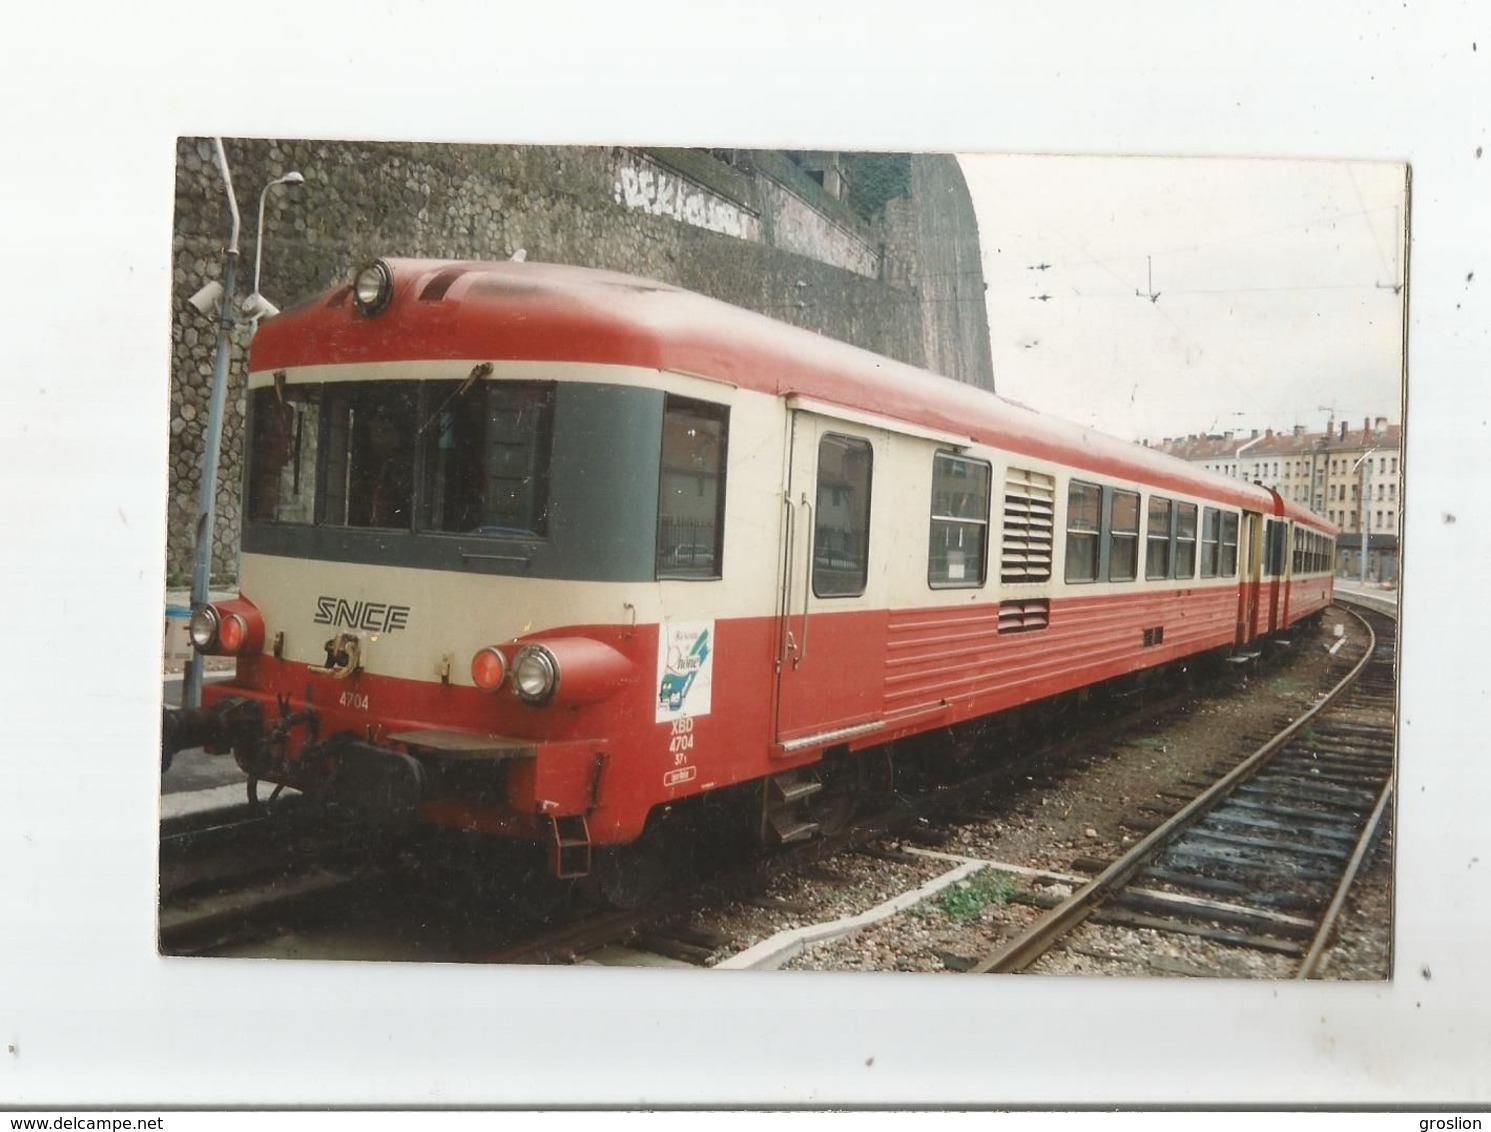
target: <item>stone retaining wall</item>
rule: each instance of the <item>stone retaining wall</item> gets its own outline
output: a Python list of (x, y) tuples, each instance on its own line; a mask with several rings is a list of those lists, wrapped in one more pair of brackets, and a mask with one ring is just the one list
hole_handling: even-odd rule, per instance
[[(241, 299), (253, 290), (256, 214), (263, 186), (293, 168), (305, 177), (304, 185), (272, 187), (266, 199), (261, 293), (281, 308), (349, 277), (357, 267), (380, 255), (503, 260), (521, 248), (529, 260), (609, 268), (669, 282), (985, 387), (993, 387), (984, 307), (976, 224), (962, 175), (951, 157), (914, 157), (911, 195), (890, 202), (883, 221), (856, 221), (838, 201), (825, 201), (815, 222), (811, 183), (786, 188), (763, 173), (779, 155), (737, 171), (699, 152), (642, 151), (609, 147), (524, 147), (239, 139), (224, 142), (241, 215), (237, 295)], [(167, 571), (170, 577), (189, 576), (216, 331), (216, 317), (197, 314), (186, 299), (220, 275), (230, 226), (226, 198), (209, 139), (187, 138), (178, 141), (173, 264)], [(213, 553), (213, 576), (234, 576), (239, 536), (247, 324), (233, 332)], [(894, 244), (895, 272), (890, 269), (888, 242)], [(962, 304), (976, 289), (979, 302)]]

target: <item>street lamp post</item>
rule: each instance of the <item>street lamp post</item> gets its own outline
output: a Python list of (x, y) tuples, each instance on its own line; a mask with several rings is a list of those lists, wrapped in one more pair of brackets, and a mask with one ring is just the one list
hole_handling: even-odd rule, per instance
[[(217, 342), (202, 463), (190, 602), (194, 610), (209, 601), (215, 502), (230, 352), (229, 337), (234, 321), (233, 307), (239, 251), (240, 215), (221, 138), (214, 140), (217, 162), (225, 184), (232, 220), (229, 244), (224, 254), (224, 267)], [(264, 212), (268, 190), (278, 184), (302, 184), (305, 178), (297, 171), (291, 171), (265, 185), (259, 201), (253, 293), (244, 300), (243, 309), (257, 327), (258, 319), (278, 312), (259, 292), (262, 257)], [(183, 705), (191, 709), (201, 705), (204, 656), (193, 648), (187, 659), (183, 675)]]
[(304, 183), (304, 176), (298, 171), (292, 170), (265, 185), (259, 199), (255, 240), (256, 246), (254, 280), (252, 293), (244, 302), (245, 311), (253, 318), (255, 326), (260, 318), (277, 312), (273, 305), (263, 298), (260, 287), (264, 230), (264, 215), (268, 191), (277, 185), (296, 185)]
[(1370, 469), (1370, 458), (1378, 449), (1374, 446), (1361, 456), (1353, 467), (1353, 471), (1361, 467), (1361, 497), (1360, 501), (1361, 527), (1361, 547), (1360, 580), (1363, 587), (1367, 585), (1367, 566), (1369, 533)]
[[(240, 219), (226, 156), (220, 138), (214, 138), (217, 163), (224, 181), (232, 220), (229, 244), (224, 253), (224, 270), (214, 366), (210, 395), (207, 431), (203, 443), (203, 461), (200, 475), (198, 516), (196, 521), (194, 559), (190, 599), (193, 610), (209, 601), (209, 584), (215, 510), (215, 497), (229, 358), (229, 336), (233, 321), (233, 304), (239, 250), (238, 245)], [(190, 708), (200, 707), (204, 658), (198, 650), (191, 649), (183, 673), (183, 706)]]

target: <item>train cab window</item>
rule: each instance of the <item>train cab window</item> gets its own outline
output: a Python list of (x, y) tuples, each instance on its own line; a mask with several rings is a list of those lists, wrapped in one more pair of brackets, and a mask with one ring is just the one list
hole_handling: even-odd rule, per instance
[(1099, 576), (1099, 538), (1101, 529), (1102, 489), (1097, 485), (1074, 480), (1069, 485), (1067, 512), (1066, 560), (1064, 578), (1067, 583), (1096, 582)]
[(325, 497), (321, 522), (330, 526), (412, 530), (416, 427), (420, 405), (419, 383), (405, 380), (327, 384), (323, 401)]
[(671, 396), (665, 402), (660, 480), (656, 571), (658, 578), (721, 578), (723, 545), (728, 427), (728, 407)]
[(549, 467), (555, 389), (552, 383), (516, 382), (429, 382), (419, 434), (422, 441), (422, 473), (419, 524), (420, 530), (498, 536), (545, 535), (547, 527)]
[(1227, 577), (1235, 577), (1237, 573), (1239, 517), (1236, 513), (1224, 512), (1221, 517), (1219, 560), (1218, 576)]
[(933, 464), (928, 581), (933, 588), (977, 587), (985, 584), (992, 471), (991, 464), (946, 453), (936, 453)]
[(1146, 580), (1158, 580), (1170, 577), (1171, 565), (1171, 538), (1174, 508), (1174, 501), (1161, 497), (1150, 497), (1148, 507), (1146, 550)]
[(1201, 535), (1201, 548), (1200, 577), (1205, 578), (1217, 577), (1218, 572), (1220, 524), (1221, 514), (1217, 508), (1204, 508)]
[(1178, 579), (1191, 579), (1195, 577), (1197, 557), (1197, 505), (1189, 503), (1178, 503), (1176, 507), (1176, 529), (1174, 577)]
[(248, 516), (252, 521), (303, 524), (314, 522), (319, 447), (321, 385), (255, 389), (251, 397), (252, 419), (250, 477), (248, 488)]
[(826, 433), (819, 441), (812, 575), (813, 591), (817, 597), (856, 596), (863, 593), (867, 584), (873, 449), (864, 439)]
[(1108, 581), (1130, 581), (1137, 578), (1139, 534), (1139, 496), (1137, 492), (1114, 490), (1112, 494), (1109, 536), (1109, 558)]

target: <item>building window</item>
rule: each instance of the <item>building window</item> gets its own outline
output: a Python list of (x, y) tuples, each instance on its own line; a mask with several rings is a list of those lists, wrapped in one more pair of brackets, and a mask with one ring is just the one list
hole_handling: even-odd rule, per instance
[(867, 440), (828, 433), (820, 439), (813, 553), (813, 591), (818, 597), (857, 596), (863, 593), (867, 585), (873, 450)]
[(1139, 493), (1114, 489), (1112, 493), (1110, 527), (1108, 581), (1130, 581), (1137, 578), (1139, 533)]
[(665, 404), (659, 491), (659, 511), (656, 569), (658, 578), (717, 578), (721, 576), (724, 514), (728, 407), (689, 400), (669, 395)]
[(1102, 492), (1098, 485), (1074, 480), (1069, 484), (1066, 546), (1065, 581), (1069, 583), (1095, 582), (1099, 575), (1099, 544)]
[(935, 588), (976, 587), (984, 584), (986, 576), (988, 522), (990, 504), (991, 464), (944, 453), (934, 455), (928, 576), (929, 585)]

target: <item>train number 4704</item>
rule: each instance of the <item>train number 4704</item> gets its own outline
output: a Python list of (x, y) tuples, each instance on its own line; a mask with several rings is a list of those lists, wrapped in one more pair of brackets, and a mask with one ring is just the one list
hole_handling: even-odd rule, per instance
[(341, 706), (363, 711), (367, 711), (369, 707), (369, 698), (367, 694), (350, 691), (343, 691), (340, 695), (339, 702)]

